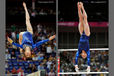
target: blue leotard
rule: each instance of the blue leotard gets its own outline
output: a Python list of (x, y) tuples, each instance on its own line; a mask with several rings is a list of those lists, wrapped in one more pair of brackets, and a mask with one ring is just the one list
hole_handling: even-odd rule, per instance
[(28, 46), (32, 49), (34, 49), (34, 48), (39, 46), (43, 44), (44, 43), (49, 41), (49, 39), (43, 40), (38, 42), (34, 44), (32, 36), (33, 35), (29, 32), (27, 31), (23, 33), (23, 37), (22, 44), (20, 44), (13, 42), (12, 44), (23, 49), (27, 46)]
[(89, 67), (90, 65), (90, 56), (89, 43), (89, 36), (86, 36), (85, 32), (83, 32), (80, 38), (80, 40), (78, 46), (78, 50), (76, 54), (75, 63), (76, 66), (78, 63), (78, 58), (80, 54), (82, 51), (83, 49), (87, 54), (87, 62)]

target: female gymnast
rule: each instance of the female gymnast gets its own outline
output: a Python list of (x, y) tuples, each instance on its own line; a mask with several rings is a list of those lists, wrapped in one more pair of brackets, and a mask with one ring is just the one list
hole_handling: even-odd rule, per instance
[(23, 2), (23, 6), (25, 11), (26, 17), (26, 23), (27, 31), (21, 32), (19, 34), (19, 44), (14, 42), (13, 41), (11, 38), (7, 37), (7, 39), (11, 44), (16, 46), (20, 48), (20, 52), (22, 53), (24, 49), (24, 53), (26, 57), (26, 58), (30, 58), (31, 56), (31, 50), (34, 49), (34, 48), (40, 46), (38, 45), (42, 45), (42, 44), (52, 40), (55, 38), (55, 35), (54, 35), (50, 37), (48, 38), (50, 39), (43, 40), (38, 42), (34, 44), (33, 41), (32, 34), (33, 36), (33, 31), (30, 21), (30, 17), (27, 9), (26, 4), (27, 3)]
[(81, 36), (80, 39), (78, 46), (78, 50), (76, 54), (75, 65), (75, 69), (77, 73), (79, 71), (78, 64), (78, 58), (81, 53), (82, 58), (84, 58), (84, 60), (87, 56), (87, 60), (88, 66), (86, 70), (88, 72), (90, 72), (90, 56), (89, 43), (90, 29), (87, 19), (87, 15), (82, 2), (78, 2), (77, 5), (78, 9), (79, 23), (78, 28)]

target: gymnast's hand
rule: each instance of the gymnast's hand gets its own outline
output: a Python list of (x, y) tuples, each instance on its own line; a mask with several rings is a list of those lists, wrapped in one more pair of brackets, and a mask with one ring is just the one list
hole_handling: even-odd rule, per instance
[(56, 35), (54, 35), (50, 37), (49, 38), (50, 41), (54, 39)]
[(8, 43), (9, 41), (12, 45), (13, 41), (11, 38), (7, 37)]

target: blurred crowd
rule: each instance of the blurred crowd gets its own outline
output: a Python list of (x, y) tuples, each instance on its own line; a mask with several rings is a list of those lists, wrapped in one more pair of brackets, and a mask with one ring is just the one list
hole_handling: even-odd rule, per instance
[[(18, 74), (15, 76), (19, 75), (17, 76), (24, 76), (25, 74), (29, 74), (37, 71), (42, 70), (46, 71), (46, 75), (49, 76), (55, 76), (56, 66), (56, 41), (55, 39), (53, 40), (48, 42), (32, 50), (32, 57), (30, 58), (26, 58), (24, 55), (24, 53), (20, 53), (19, 48), (16, 47), (12, 45), (6, 40), (6, 52), (5, 50), (6, 56), (5, 56), (6, 58), (5, 66), (6, 70), (6, 74)], [(37, 30), (34, 31), (33, 38), (34, 43), (35, 43), (42, 40), (46, 39), (55, 34), (55, 30), (52, 28), (48, 26), (44, 26), (40, 24), (37, 25)], [(17, 30), (15, 26), (13, 24), (11, 27), (11, 31), (6, 31), (6, 37), (8, 36), (13, 39), (14, 42), (18, 43), (19, 41), (19, 32), (23, 32), (18, 30)]]
[[(109, 68), (108, 59), (108, 50), (93, 50), (92, 49), (91, 54), (90, 60), (91, 58), (90, 62), (91, 60), (90, 64), (91, 68), (91, 72), (108, 72), (109, 71), (108, 66)], [(74, 68), (75, 62), (75, 58), (76, 52), (61, 52), (60, 55), (60, 66), (61, 70), (59, 71), (64, 72), (75, 72), (75, 66)], [(78, 60), (78, 64), (80, 72), (81, 71), (85, 71), (88, 65), (87, 64), (87, 59), (88, 58), (84, 59), (80, 56)], [(102, 76), (103, 75), (99, 75), (97, 76)], [(96, 76), (98, 75), (94, 75)]]

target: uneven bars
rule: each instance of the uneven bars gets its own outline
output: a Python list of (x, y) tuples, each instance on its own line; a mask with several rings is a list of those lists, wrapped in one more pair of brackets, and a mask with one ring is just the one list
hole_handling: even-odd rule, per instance
[(57, 74), (59, 74), (63, 75), (64, 74), (68, 74), (66, 75), (71, 74), (109, 74), (109, 72), (61, 72)]
[[(79, 49), (58, 49), (58, 51), (77, 51)], [(89, 50), (109, 50), (109, 48), (92, 48)]]

